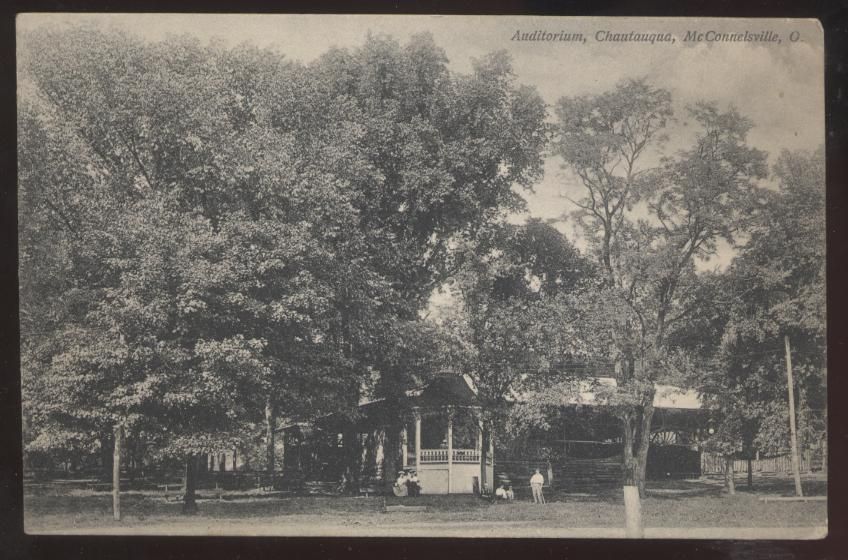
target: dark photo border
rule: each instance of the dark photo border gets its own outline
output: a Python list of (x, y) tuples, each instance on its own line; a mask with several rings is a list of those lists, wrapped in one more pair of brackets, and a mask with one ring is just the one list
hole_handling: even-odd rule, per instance
[[(845, 476), (848, 420), (842, 398), (848, 397), (845, 378), (848, 348), (845, 323), (848, 250), (844, 244), (848, 203), (848, 140), (846, 72), (848, 68), (848, 3), (844, 0), (799, 2), (752, 0), (679, 2), (651, 0), (638, 2), (600, 0), (535, 1), (521, 0), (387, 1), (368, 0), (356, 2), (293, 0), (283, 2), (244, 0), (237, 2), (182, 0), (170, 1), (154, 0), (45, 0), (9, 2), (0, 15), (0, 106), (0, 165), (4, 179), (0, 197), (0, 235), (2, 298), (0, 305), (0, 494), (0, 558), (152, 558), (156, 559), (269, 558), (503, 558), (537, 560), (552, 558), (687, 558), (805, 558), (838, 559), (848, 557)], [(22, 12), (168, 12), (245, 13), (476, 14), (702, 17), (775, 17), (820, 19), (825, 35), (827, 192), (829, 465), (828, 496), (829, 535), (817, 541), (627, 540), (478, 539), (198, 537), (89, 537), (31, 536), (23, 533), (23, 501), (21, 459), (21, 410), (18, 326), (15, 53), (15, 14)]]

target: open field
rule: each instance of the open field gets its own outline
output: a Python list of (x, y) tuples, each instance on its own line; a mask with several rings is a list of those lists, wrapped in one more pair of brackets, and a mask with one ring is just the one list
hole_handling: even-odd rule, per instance
[[(548, 537), (623, 537), (624, 511), (620, 490), (591, 495), (549, 493), (550, 504), (537, 507), (521, 494), (513, 504), (494, 504), (473, 496), (423, 496), (419, 498), (302, 496), (298, 497), (263, 497), (258, 494), (224, 493), (220, 498), (201, 493), (198, 515), (187, 517), (180, 514), (180, 502), (166, 501), (160, 493), (127, 492), (123, 499), (124, 520), (117, 522), (111, 518), (111, 497), (107, 492), (59, 489), (25, 493), (25, 526), (27, 533), (87, 533), (303, 535), (440, 536)], [(760, 497), (791, 495), (791, 479), (756, 479), (753, 493), (742, 484), (736, 497), (724, 494), (718, 481), (708, 479), (658, 482), (651, 486), (642, 506), (647, 537), (817, 538), (826, 532), (827, 507), (825, 501), (764, 503)], [(805, 479), (805, 492), (809, 495), (825, 495), (827, 482), (820, 478)], [(426, 505), (426, 511), (385, 513), (385, 505)]]

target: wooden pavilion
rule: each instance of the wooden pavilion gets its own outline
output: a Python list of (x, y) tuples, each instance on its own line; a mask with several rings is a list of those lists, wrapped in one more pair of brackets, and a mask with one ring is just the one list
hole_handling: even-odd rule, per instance
[(399, 470), (416, 471), (424, 494), (459, 494), (488, 493), (493, 477), (493, 446), (490, 437), (484, 438), (483, 409), (473, 384), (467, 376), (444, 374), (436, 377), (425, 385), (407, 391), (398, 399), (378, 399), (362, 402), (354, 419), (334, 413), (309, 424), (294, 424), (283, 427), (285, 449), (284, 470), (326, 480), (340, 480), (346, 469), (352, 469), (351, 476), (360, 487), (366, 481), (387, 485), (395, 480), (397, 472), (385, 472), (388, 464)]

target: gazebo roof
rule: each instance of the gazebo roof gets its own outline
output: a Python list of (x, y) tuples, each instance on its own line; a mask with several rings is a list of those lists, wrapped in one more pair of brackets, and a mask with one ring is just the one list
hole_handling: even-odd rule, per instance
[[(393, 410), (395, 405), (400, 405), (403, 409), (423, 408), (441, 408), (446, 406), (469, 407), (480, 405), (473, 382), (468, 376), (450, 373), (444, 373), (434, 377), (428, 382), (417, 387), (406, 390), (403, 397), (398, 401), (391, 403), (385, 398), (380, 398), (360, 401), (359, 406), (360, 413), (364, 414), (363, 419), (371, 417), (375, 419), (384, 414), (394, 414)], [(315, 419), (313, 422), (333, 424), (346, 421), (336, 413), (330, 413)], [(289, 422), (277, 429), (284, 430), (307, 424), (303, 422)]]
[[(436, 376), (425, 384), (406, 390), (402, 399), (403, 404), (410, 407), (438, 407), (450, 405), (459, 406), (472, 406), (479, 405), (476, 388), (469, 376), (465, 375), (447, 373)], [(385, 402), (385, 397), (376, 399), (360, 400), (359, 407), (370, 407)]]
[(438, 407), (447, 405), (462, 406), (479, 406), (476, 389), (470, 379), (466, 375), (444, 374), (434, 378), (424, 386), (406, 391), (406, 401), (409, 406), (426, 408), (431, 407)]

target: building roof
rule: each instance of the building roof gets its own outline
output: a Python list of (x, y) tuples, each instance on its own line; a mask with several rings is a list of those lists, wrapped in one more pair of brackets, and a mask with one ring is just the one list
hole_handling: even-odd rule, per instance
[[(477, 390), (469, 375), (443, 374), (435, 377), (425, 384), (406, 391), (402, 403), (404, 407), (436, 408), (450, 405), (457, 406), (479, 406), (480, 402), (477, 395)], [(663, 384), (657, 384), (654, 399), (654, 408), (661, 410), (688, 410), (697, 411), (703, 408), (702, 403), (696, 391)], [(612, 377), (597, 377), (590, 379), (582, 379), (575, 381), (570, 391), (561, 392), (560, 401), (562, 405), (604, 406), (598, 399), (596, 394), (598, 387), (617, 387), (617, 380)], [(359, 406), (362, 411), (369, 415), (384, 409), (385, 398), (360, 401)], [(535, 398), (532, 392), (513, 395), (513, 401), (528, 402)], [(288, 423), (278, 429), (293, 427), (300, 423)], [(332, 418), (337, 415), (332, 413), (315, 420)]]
[[(469, 376), (445, 373), (434, 377), (427, 383), (420, 386), (406, 390), (404, 395), (399, 404), (405, 408), (436, 408), (450, 405), (459, 407), (478, 406), (477, 389)], [(358, 406), (360, 411), (366, 415), (378, 415), (387, 409), (387, 398), (382, 398), (360, 400)], [(336, 421), (340, 416), (336, 413), (328, 413), (316, 418), (311, 422), (286, 422), (276, 429), (279, 431), (291, 428), (306, 426), (318, 421)]]
[[(671, 385), (657, 384), (653, 404), (656, 409), (676, 409), (697, 410), (702, 408), (702, 403), (696, 391), (691, 389), (685, 389)], [(571, 392), (563, 392), (561, 396), (561, 404), (570, 405), (603, 406), (603, 403), (598, 403), (596, 392), (597, 386), (608, 387), (617, 387), (617, 380), (612, 377), (598, 377), (591, 379), (577, 380)], [(533, 398), (532, 392), (515, 396), (516, 400), (527, 402)]]
[(445, 374), (434, 377), (430, 382), (421, 387), (407, 391), (407, 401), (410, 406), (431, 407), (448, 405), (465, 406), (473, 406), (478, 405), (477, 392), (472, 380), (466, 375)]

